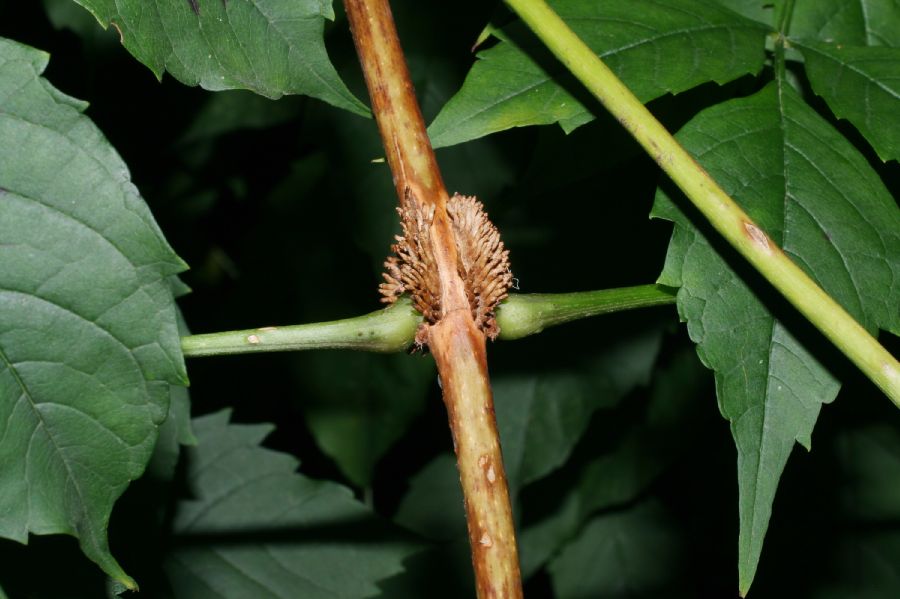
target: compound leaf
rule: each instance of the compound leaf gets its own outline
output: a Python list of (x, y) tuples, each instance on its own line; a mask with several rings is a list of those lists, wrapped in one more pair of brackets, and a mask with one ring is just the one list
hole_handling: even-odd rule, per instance
[(76, 535), (84, 552), (113, 577), (133, 588), (134, 584), (109, 553), (106, 533), (112, 505), (130, 482), (143, 473), (157, 440), (158, 426), (168, 412), (170, 385), (186, 385), (170, 277), (186, 267), (169, 247), (129, 177), (128, 168), (92, 122), (82, 114), (87, 104), (61, 93), (40, 76), (49, 61), (47, 53), (0, 38), (0, 222), (0, 396), (0, 536), (26, 543), (29, 533)]

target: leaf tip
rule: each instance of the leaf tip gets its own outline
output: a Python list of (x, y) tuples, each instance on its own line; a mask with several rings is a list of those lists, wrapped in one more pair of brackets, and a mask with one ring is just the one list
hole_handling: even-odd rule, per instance
[(123, 573), (120, 577), (113, 579), (112, 589), (116, 596), (127, 591), (134, 592), (140, 592), (139, 586), (135, 580)]

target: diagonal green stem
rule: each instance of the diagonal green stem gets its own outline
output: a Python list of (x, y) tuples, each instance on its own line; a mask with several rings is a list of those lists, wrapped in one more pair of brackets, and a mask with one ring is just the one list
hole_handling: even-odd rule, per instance
[(543, 0), (505, 0), (551, 51), (634, 137), (710, 222), (712, 226), (815, 326), (896, 404), (900, 408), (900, 363), (848, 313), (785, 254), (777, 244), (736, 204), (603, 62), (565, 23)]

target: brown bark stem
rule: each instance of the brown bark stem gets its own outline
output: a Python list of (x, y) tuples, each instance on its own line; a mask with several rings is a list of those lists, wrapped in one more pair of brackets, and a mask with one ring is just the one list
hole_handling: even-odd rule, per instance
[(345, 0), (345, 7), (400, 202), (416, 202), (421, 207), (434, 207), (430, 236), (440, 281), (440, 318), (428, 330), (428, 345), (436, 360), (454, 443), (463, 490), (478, 598), (521, 598), (522, 593), (513, 519), (495, 419), (487, 366), (485, 335), (475, 324), (459, 270), (456, 244), (446, 207), (448, 197), (424, 124), (387, 0)]

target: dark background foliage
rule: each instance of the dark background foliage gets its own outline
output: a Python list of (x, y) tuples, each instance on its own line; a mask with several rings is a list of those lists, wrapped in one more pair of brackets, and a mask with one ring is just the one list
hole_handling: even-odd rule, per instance
[[(381, 154), (375, 123), (306, 98), (288, 97), (273, 103), (245, 92), (209, 93), (165, 78), (159, 82), (120, 47), (114, 31), (104, 32), (84, 14), (79, 31), (53, 27), (42, 2), (1, 2), (0, 34), (52, 53), (47, 76), (60, 90), (92, 103), (87, 112), (126, 160), (136, 183), (175, 250), (193, 267), (183, 278), (194, 292), (179, 301), (188, 324), (196, 332), (335, 319), (376, 309), (380, 266), (396, 228), (393, 190)], [(660, 272), (672, 225), (647, 219), (659, 175), (656, 166), (608, 118), (603, 117), (567, 136), (554, 126), (514, 130), (437, 152), (449, 190), (478, 194), (505, 237), (522, 292), (559, 292), (651, 283)], [(203, 359), (189, 362), (193, 414), (201, 415), (231, 406), (237, 422), (274, 422), (277, 428), (265, 445), (297, 455), (307, 476), (341, 481), (388, 519), (396, 515), (416, 473), (451, 446), (439, 390), (425, 356), (352, 356), (331, 352), (322, 354), (282, 354)], [(896, 530), (900, 522), (866, 522), (853, 498), (862, 478), (858, 470), (867, 453), (852, 453), (857, 433), (898, 422), (893, 409), (864, 378), (853, 373), (836, 403), (824, 409), (814, 436), (813, 454), (796, 451), (783, 478), (753, 594), (759, 597), (819, 597), (828, 589), (852, 588), (868, 597), (888, 597), (856, 542), (868, 529)], [(664, 433), (676, 440), (649, 485), (624, 503), (605, 507), (601, 513), (624, 513), (653, 504), (673, 550), (624, 552), (622, 596), (734, 597), (737, 535), (735, 451), (726, 423), (718, 414), (711, 375), (706, 371)], [(700, 370), (689, 343), (672, 307), (642, 313), (607, 316), (489, 349), (492, 373), (499, 380), (537, 373), (546, 378), (592, 360), (608, 344), (649, 330), (663, 332), (655, 373), (674, 363)], [(497, 7), (484, 2), (401, 2), (392, 3), (427, 121), (459, 86), (472, 61), (471, 46)], [(34, 538), (29, 548), (0, 540), (0, 583), (14, 597), (96, 597), (103, 593), (104, 578), (67, 538)], [(114, 552), (142, 584), (144, 596), (166, 596), (158, 558), (168, 539), (148, 514), (167, 513), (169, 490), (145, 479), (134, 484), (115, 510), (110, 532)], [(580, 465), (616, 446), (618, 435), (647, 409), (649, 392), (644, 384), (595, 414), (565, 467), (522, 492), (520, 517), (525, 525), (556, 509), (558, 489), (571, 484)], [(360, 465), (358, 478), (348, 474), (319, 443), (309, 422), (326, 422), (335, 405), (366, 426), (401, 428), (384, 432), (399, 438), (373, 466)], [(411, 575), (384, 584), (386, 598), (418, 587), (418, 597), (469, 589), (467, 561), (432, 552), (408, 562)], [(722, 87), (711, 85), (651, 103), (651, 109), (674, 131), (705, 106), (754, 91), (755, 81), (749, 78)], [(339, 14), (326, 36), (330, 54), (342, 77), (361, 98), (364, 90), (345, 19)], [(368, 411), (388, 406), (393, 393), (406, 403), (410, 423), (386, 424)], [(543, 567), (526, 582), (527, 597), (553, 597), (550, 573)], [(897, 164), (882, 164), (859, 143), (895, 194), (900, 190)], [(843, 123), (837, 125), (855, 141), (860, 138)], [(332, 446), (342, 452), (339, 426)], [(659, 583), (644, 595), (647, 578)]]

